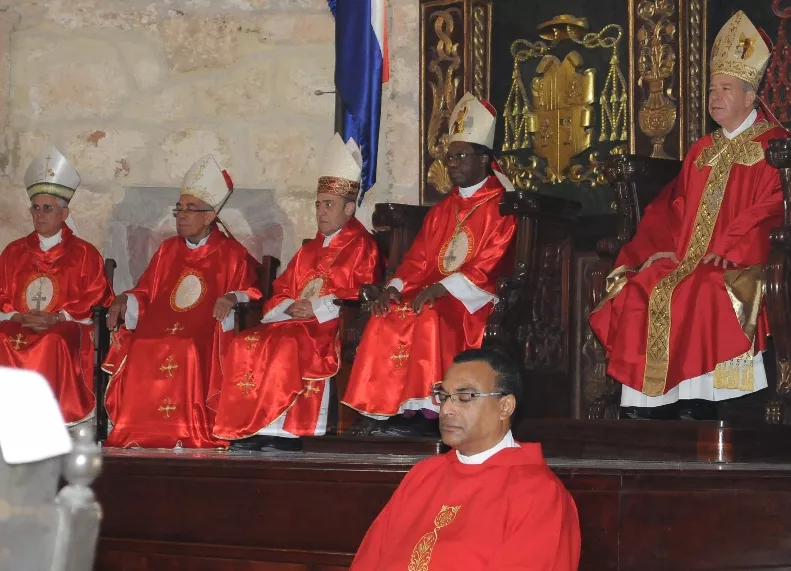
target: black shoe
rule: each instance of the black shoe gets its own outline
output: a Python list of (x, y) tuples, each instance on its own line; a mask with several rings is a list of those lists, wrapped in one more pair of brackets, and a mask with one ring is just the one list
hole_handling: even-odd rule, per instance
[(674, 404), (652, 407), (622, 407), (620, 417), (635, 420), (669, 420), (675, 417), (675, 412), (677, 409), (674, 402)]
[(345, 433), (347, 435), (367, 437), (373, 435), (381, 435), (381, 431), (386, 425), (388, 421), (386, 420), (378, 420), (362, 415), (360, 415)]
[(300, 438), (292, 438), (271, 436), (263, 448), (267, 448), (290, 452), (300, 452), (304, 448)]
[(406, 418), (401, 415), (397, 415), (388, 420), (385, 425), (373, 435), (382, 436), (409, 437), (439, 437), (439, 424), (438, 419), (428, 419), (418, 413), (415, 417)]
[(232, 450), (259, 451), (268, 444), (269, 440), (271, 437), (259, 435), (254, 435), (249, 437), (237, 440), (231, 441), (230, 448)]
[(717, 406), (715, 402), (698, 399), (684, 401), (680, 406), (678, 417), (681, 420), (717, 420)]

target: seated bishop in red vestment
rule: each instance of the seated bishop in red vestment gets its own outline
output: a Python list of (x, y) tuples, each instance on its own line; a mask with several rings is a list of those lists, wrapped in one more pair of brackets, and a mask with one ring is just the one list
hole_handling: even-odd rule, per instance
[(135, 288), (118, 296), (108, 312), (108, 326), (113, 330), (123, 314), (126, 327), (112, 335), (112, 343), (104, 367), (111, 375), (106, 398), (108, 417), (113, 426), (105, 445), (123, 447), (185, 448), (226, 447), (227, 443), (213, 436), (214, 412), (206, 403), (220, 390), (222, 378), (221, 360), (233, 337), (234, 316), (232, 308), (235, 303), (260, 298), (256, 274), (257, 263), (240, 243), (223, 233), (217, 226), (217, 215), (233, 190), (230, 178), (208, 154), (190, 168), (183, 181), (180, 198), (174, 210), (179, 235), (165, 240), (155, 254)]
[[(499, 206), (505, 191), (514, 187), (498, 170), (493, 170), (492, 148), (496, 114), (490, 104), (468, 93), (461, 99), (451, 115), (448, 154), (448, 173), (455, 185), (451, 192), (429, 211), (415, 240), (382, 295), (374, 304), (373, 315), (364, 330), (343, 403), (380, 422), (371, 432), (397, 435), (430, 433), (437, 429), (419, 416), (403, 426), (400, 418), (385, 422), (388, 417), (422, 410), (425, 417), (436, 419), (436, 408), (431, 399), (432, 387), (440, 380), (457, 352), (481, 346), (486, 322), (496, 300), (494, 293), (497, 278), (505, 272), (505, 255), (515, 230), (514, 217), (500, 215)], [(360, 429), (370, 432), (371, 426)]]
[(318, 231), (314, 239), (302, 246), (283, 273), (274, 283), (274, 296), (266, 302), (262, 324), (236, 335), (225, 360), (224, 378), (214, 431), (216, 437), (235, 441), (232, 448), (253, 449), (268, 447), (290, 450), (300, 447), (294, 436), (324, 435), (327, 425), (330, 391), (329, 381), (339, 370), (339, 309), (334, 299), (357, 299), (361, 285), (374, 282), (378, 278), (379, 259), (377, 246), (372, 236), (354, 216), (356, 196), (359, 190), (362, 159), (354, 141), (345, 144), (337, 133), (329, 145), (319, 180), (315, 205)]
[(576, 571), (579, 562), (581, 541), (578, 517), (574, 500), (545, 463), (539, 443), (516, 443), (510, 430), (511, 421), (522, 387), (518, 369), (503, 354), (487, 349), (475, 349), (457, 355), (435, 393), (440, 409), (440, 427), (443, 441), (454, 450), (421, 462), (411, 469), (366, 534), (351, 567), (351, 571), (392, 571), (408, 569), (428, 569), (464, 571)]
[(112, 300), (112, 290), (105, 277), (103, 258), (94, 246), (76, 236), (66, 224), (69, 216), (69, 203), (81, 181), (79, 175), (57, 149), (50, 147), (40, 154), (30, 165), (24, 178), (30, 200), (34, 232), (9, 244), (0, 255), (0, 365), (38, 371), (48, 380), (60, 405), (65, 421), (69, 425), (78, 423), (92, 416), (95, 406), (93, 387), (93, 352), (91, 310), (92, 306), (109, 305)]
[(770, 140), (788, 136), (768, 112), (756, 108), (756, 92), (769, 57), (769, 49), (759, 33), (742, 12), (737, 12), (719, 33), (712, 49), (709, 112), (721, 128), (697, 141), (686, 156), (679, 176), (647, 207), (634, 239), (622, 248), (609, 279), (608, 295), (590, 317), (590, 324), (609, 355), (607, 373), (624, 385), (621, 403), (627, 416), (696, 419), (715, 418), (714, 402), (750, 394), (768, 386), (761, 353), (766, 348), (767, 323), (763, 301), (763, 266), (768, 258), (770, 230), (782, 223), (783, 208), (779, 172), (766, 163), (763, 155)]

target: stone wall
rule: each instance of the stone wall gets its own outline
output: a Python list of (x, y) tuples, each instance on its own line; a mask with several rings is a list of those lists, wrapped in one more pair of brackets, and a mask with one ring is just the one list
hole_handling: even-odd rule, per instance
[[(71, 207), (78, 233), (102, 250), (111, 220), (129, 187), (177, 187), (186, 169), (200, 156), (211, 152), (232, 175), (237, 186), (270, 192), (290, 223), (290, 235), (284, 236), (281, 256), (286, 262), (304, 237), (315, 234), (313, 207), (316, 176), (323, 148), (334, 130), (334, 96), (315, 96), (314, 90), (333, 90), (334, 56), (334, 24), (324, 0), (0, 0), (0, 223), (0, 247), (32, 230), (22, 180), (30, 160), (49, 142), (64, 152), (84, 179)], [(391, 80), (384, 90), (378, 180), (358, 215), (368, 225), (374, 203), (391, 200), (418, 203), (418, 0), (389, 0), (389, 19)]]

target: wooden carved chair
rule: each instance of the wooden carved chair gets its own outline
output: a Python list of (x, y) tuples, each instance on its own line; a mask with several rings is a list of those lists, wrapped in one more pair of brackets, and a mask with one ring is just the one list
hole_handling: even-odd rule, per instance
[[(598, 242), (597, 247), (599, 258), (592, 271), (590, 293), (590, 307), (596, 307), (606, 294), (606, 279), (613, 269), (615, 260), (621, 247), (633, 238), (645, 208), (680, 171), (682, 162), (676, 160), (658, 159), (634, 155), (620, 155), (611, 158), (605, 168), (606, 175), (613, 188), (619, 220), (617, 236), (605, 237)], [(588, 410), (588, 419), (617, 418), (620, 404), (621, 384), (608, 377), (603, 391), (592, 403)]]
[(789, 287), (791, 280), (791, 140), (787, 139), (771, 140), (766, 153), (767, 162), (774, 167), (779, 169), (783, 192), (784, 208), (784, 218), (782, 226), (773, 230), (770, 237), (770, 252), (766, 270), (766, 295), (765, 300), (777, 363), (776, 378), (776, 387), (765, 408), (765, 423), (791, 425), (791, 313), (791, 303)]
[[(96, 430), (95, 437), (97, 442), (105, 440), (108, 432), (108, 418), (104, 403), (105, 390), (109, 381), (109, 375), (100, 368), (105, 359), (110, 345), (110, 332), (106, 324), (107, 308), (98, 306), (92, 308), (94, 328), (94, 392), (96, 399)], [(281, 261), (271, 256), (263, 256), (258, 272), (258, 279), (262, 294), (262, 300), (251, 302), (239, 303), (235, 305), (235, 331), (242, 331), (258, 323), (262, 317), (263, 301), (269, 298), (272, 293), (272, 284)], [(105, 262), (105, 274), (112, 285), (116, 262), (108, 258)]]

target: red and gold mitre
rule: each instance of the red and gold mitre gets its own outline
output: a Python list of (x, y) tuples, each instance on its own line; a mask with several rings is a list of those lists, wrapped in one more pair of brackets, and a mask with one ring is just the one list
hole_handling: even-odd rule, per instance
[(345, 144), (339, 134), (335, 134), (327, 146), (323, 163), (318, 181), (317, 193), (329, 193), (344, 197), (356, 197), (360, 189), (362, 162), (361, 152), (353, 138)]
[(710, 75), (724, 74), (741, 79), (757, 90), (766, 69), (771, 53), (771, 49), (767, 44), (762, 34), (742, 11), (739, 11), (730, 18), (717, 35), (712, 50), (710, 61)]

